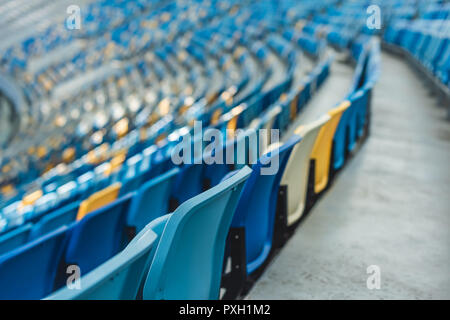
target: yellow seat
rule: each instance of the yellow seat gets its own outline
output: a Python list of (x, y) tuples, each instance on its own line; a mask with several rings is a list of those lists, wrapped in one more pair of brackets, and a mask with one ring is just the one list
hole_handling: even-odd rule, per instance
[(345, 101), (337, 107), (328, 112), (330, 119), (321, 129), (316, 140), (313, 150), (310, 157), (315, 160), (315, 174), (314, 191), (316, 194), (324, 190), (328, 184), (329, 176), (329, 172), (333, 138), (343, 112), (350, 106), (350, 101)]
[(127, 118), (123, 118), (117, 122), (114, 126), (113, 128), (118, 137), (119, 138), (123, 137), (127, 132), (128, 134), (129, 121)]
[(143, 127), (139, 129), (139, 141), (142, 142), (146, 141), (148, 137), (147, 129), (144, 127)]
[(9, 195), (10, 194), (14, 193), (15, 189), (13, 185), (12, 184), (8, 184), (4, 186), (3, 185), (0, 189), (0, 192), (5, 196)]
[(292, 122), (297, 116), (297, 111), (299, 100), (300, 95), (303, 89), (303, 87), (301, 87), (300, 86), (299, 91), (294, 98), (290, 103), (290, 118)]
[(77, 220), (81, 220), (85, 216), (91, 212), (100, 208), (114, 201), (118, 196), (120, 189), (121, 185), (120, 183), (116, 183), (108, 187), (93, 194), (88, 198), (81, 203), (77, 215)]
[(237, 129), (237, 127), (239, 116), (242, 112), (246, 106), (242, 105), (241, 105), (234, 107), (234, 108), (222, 117), (227, 118), (229, 118), (229, 120), (226, 127), (227, 133), (227, 137), (234, 137), (234, 135)]
[(64, 162), (67, 163), (74, 161), (76, 153), (76, 152), (75, 148), (71, 147), (69, 147), (63, 151), (63, 155), (62, 157)]
[(234, 116), (227, 124), (226, 131), (227, 129), (227, 138), (231, 138), (234, 137), (235, 132), (237, 127), (238, 116)]
[(206, 100), (208, 105), (210, 105), (215, 101), (216, 101), (219, 96), (219, 92), (213, 92), (215, 93), (211, 93), (211, 94), (206, 96)]
[(43, 146), (39, 146), (36, 150), (36, 155), (41, 159), (47, 155), (47, 148)]
[(22, 203), (24, 206), (29, 205), (33, 205), (38, 199), (42, 197), (43, 193), (43, 191), (41, 190), (37, 190), (33, 192), (24, 196), (22, 200)]
[(118, 154), (112, 158), (110, 162), (109, 163), (110, 165), (105, 172), (106, 175), (108, 176), (113, 173), (119, 170), (126, 159), (126, 150), (125, 150), (118, 152)]
[(222, 115), (222, 109), (220, 108), (218, 109), (216, 109), (211, 116), (210, 121), (211, 125), (214, 125), (218, 123), (221, 115)]

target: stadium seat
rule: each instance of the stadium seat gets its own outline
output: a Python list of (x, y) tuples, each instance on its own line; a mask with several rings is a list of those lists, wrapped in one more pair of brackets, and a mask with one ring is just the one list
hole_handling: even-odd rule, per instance
[(319, 132), (315, 143), (311, 153), (311, 159), (314, 160), (314, 193), (318, 194), (327, 187), (329, 180), (329, 173), (332, 151), (332, 144), (334, 135), (343, 112), (349, 107), (350, 103), (345, 101), (335, 108), (329, 111), (330, 120), (323, 125)]
[(33, 227), (31, 231), (29, 236), (29, 240), (33, 240), (38, 238), (62, 226), (67, 226), (74, 222), (81, 202), (74, 202), (61, 208), (42, 217)]
[(76, 220), (80, 220), (84, 218), (87, 214), (104, 206), (114, 201), (117, 197), (119, 193), (121, 185), (120, 183), (116, 183), (108, 187), (95, 193), (81, 203), (77, 215)]
[(301, 142), (295, 146), (289, 158), (280, 184), (287, 187), (287, 225), (291, 226), (300, 219), (306, 206), (309, 173), (311, 153), (320, 130), (330, 119), (330, 115), (325, 115), (314, 122), (307, 125), (298, 127), (295, 131), (295, 135), (302, 137)]
[(52, 292), (59, 261), (62, 255), (66, 241), (68, 227), (62, 227), (44, 236), (35, 240), (0, 257), (0, 299), (18, 299), (22, 300), (43, 298)]
[[(219, 298), (220, 275), (223, 288), (240, 293), (246, 280), (254, 280), (268, 263), (272, 251), (281, 245), (296, 224), (330, 182), (332, 177), (369, 130), (371, 90), (379, 74), (380, 48), (373, 35), (381, 32), (368, 29), (365, 4), (334, 0), (306, 1), (220, 1), (220, 5), (203, 0), (172, 1), (156, 0), (102, 0), (80, 4), (83, 15), (83, 28), (72, 32), (53, 18), (45, 3), (38, 11), (46, 25), (35, 29), (32, 36), (0, 38), (0, 115), (0, 188), (0, 260), (66, 227), (61, 256), (53, 262), (58, 268), (52, 285), (29, 298), (70, 299), (185, 299)], [(397, 9), (403, 12), (403, 4), (379, 4), (387, 13), (385, 38), (407, 51), (438, 79), (448, 86), (450, 58), (450, 43), (445, 36), (448, 14), (426, 7), (404, 4), (415, 11), (397, 25)], [(351, 89), (343, 103), (315, 122), (298, 130), (282, 145), (270, 133), (277, 133), (283, 139), (289, 126), (297, 120), (330, 73), (336, 73), (336, 68), (331, 68), (335, 55), (330, 45), (349, 57), (356, 65)], [(25, 30), (32, 25), (36, 6), (17, 6), (18, 0), (1, 0), (0, 16), (4, 16)], [(176, 138), (189, 136), (203, 147), (193, 149), (191, 162), (174, 163), (173, 152), (179, 144)], [(76, 263), (81, 269), (83, 290), (60, 289), (67, 279), (66, 267)], [(194, 128), (200, 120), (204, 130), (215, 129), (222, 134), (220, 148), (208, 151), (203, 135)], [(231, 277), (226, 276), (223, 260), (232, 260)], [(273, 163), (276, 173), (263, 175)], [(14, 272), (6, 268), (0, 279)]]
[(179, 168), (174, 168), (169, 171), (143, 184), (138, 190), (132, 201), (129, 213), (127, 216), (127, 226), (133, 228), (134, 234), (138, 233), (151, 221), (168, 213), (168, 208), (171, 190), (174, 180), (179, 172)]
[(354, 107), (356, 109), (355, 114), (356, 112), (356, 139), (357, 139), (363, 136), (364, 130), (366, 124), (367, 106), (367, 91), (363, 89), (359, 89), (361, 90), (356, 91), (350, 98), (351, 103)]
[(124, 233), (126, 217), (133, 194), (129, 194), (88, 214), (74, 226), (72, 232), (65, 255), (65, 265), (78, 265), (82, 275), (87, 273), (116, 254), (123, 248), (123, 244), (126, 242)]
[[(258, 154), (264, 154), (269, 145), (275, 142), (271, 140), (271, 131), (274, 127), (276, 119), (281, 112), (281, 106), (276, 106), (267, 111), (261, 119), (259, 126), (255, 130), (261, 129), (266, 130), (265, 135), (259, 137), (260, 139), (259, 144), (258, 142), (259, 147)], [(261, 134), (264, 131), (260, 131)]]
[(169, 218), (162, 234), (152, 263), (148, 273), (143, 292), (144, 299), (170, 300), (177, 299), (219, 299), (222, 264), (224, 254), (226, 238), (236, 205), (245, 181), (251, 174), (251, 168), (245, 167), (237, 173), (213, 188), (181, 204), (178, 208)]
[(46, 300), (132, 300), (136, 299), (139, 287), (144, 277), (145, 268), (148, 261), (151, 257), (157, 242), (157, 236), (152, 230), (150, 225), (150, 228), (146, 228), (121, 252), (82, 277), (80, 279), (81, 288), (76, 290), (65, 287), (46, 297)]
[(172, 201), (171, 210), (175, 209), (179, 204), (199, 194), (203, 191), (203, 179), (202, 181), (204, 164), (188, 163), (190, 164), (185, 164), (180, 167), (180, 170), (175, 179), (171, 194)]
[(29, 223), (10, 231), (7, 233), (0, 236), (0, 255), (4, 254), (14, 249), (23, 245), (28, 241), (30, 232), (33, 226), (31, 223)]
[(333, 139), (334, 144), (333, 165), (333, 170), (337, 170), (341, 168), (344, 164), (347, 156), (349, 152), (355, 144), (355, 142), (351, 142), (352, 132), (356, 132), (356, 110), (350, 105), (343, 113), (341, 117)]
[[(250, 274), (263, 264), (271, 249), (274, 226), (275, 212), (279, 186), (287, 162), (292, 150), (301, 140), (299, 136), (293, 136), (280, 147), (273, 150), (262, 156), (252, 168), (253, 172), (246, 184), (238, 204), (232, 223), (232, 228), (241, 228), (245, 230), (246, 269), (247, 274)], [(278, 166), (275, 172), (271, 172), (270, 166), (274, 161)]]
[[(220, 183), (223, 178), (230, 172), (242, 165), (246, 163), (245, 157), (240, 158), (244, 152), (244, 156), (248, 151), (247, 139), (245, 134), (240, 134), (235, 137), (229, 138), (222, 144), (221, 154), (216, 155), (214, 150), (205, 153), (204, 160), (207, 165), (204, 167), (203, 177), (205, 184), (204, 189), (215, 186)], [(244, 147), (244, 151), (235, 152), (238, 150), (238, 146)]]

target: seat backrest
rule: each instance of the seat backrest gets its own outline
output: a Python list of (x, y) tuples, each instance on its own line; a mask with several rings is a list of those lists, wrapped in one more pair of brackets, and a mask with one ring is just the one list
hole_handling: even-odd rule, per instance
[(0, 299), (40, 299), (52, 292), (59, 262), (65, 246), (68, 227), (62, 227), (53, 232), (12, 251), (0, 257)]
[[(251, 273), (261, 265), (267, 257), (272, 245), (276, 204), (281, 177), (283, 173), (290, 154), (295, 145), (300, 141), (300, 137), (295, 135), (278, 148), (273, 149), (269, 147), (270, 152), (262, 156), (252, 168), (253, 172), (246, 184), (241, 197), (232, 223), (233, 227), (244, 227), (246, 236), (247, 266), (247, 273)], [(263, 174), (262, 170), (274, 165), (278, 160), (278, 167), (274, 174)]]
[(29, 223), (8, 232), (0, 237), (0, 256), (24, 244), (28, 241), (29, 235), (33, 225)]
[(114, 201), (118, 197), (121, 185), (120, 183), (115, 183), (108, 187), (93, 194), (87, 199), (83, 201), (80, 205), (79, 210), (77, 214), (76, 220), (80, 220), (89, 213), (94, 211)]
[(328, 183), (333, 139), (337, 126), (344, 111), (349, 107), (350, 103), (349, 101), (344, 101), (338, 106), (329, 111), (330, 120), (323, 125), (318, 134), (310, 157), (315, 160), (315, 171), (314, 192), (318, 193), (325, 189)]
[(261, 135), (259, 143), (260, 153), (261, 154), (265, 153), (265, 152), (267, 148), (273, 141), (271, 141), (271, 130), (273, 127), (276, 119), (279, 113), (281, 113), (281, 108), (280, 106), (276, 106), (268, 111), (264, 116), (261, 123), (262, 129), (266, 130), (266, 134), (262, 135)]
[(131, 300), (136, 298), (139, 287), (143, 279), (146, 266), (153, 250), (157, 243), (157, 234), (154, 233), (151, 228), (145, 228), (124, 250), (87, 274), (80, 279), (81, 289), (76, 290), (65, 287), (47, 297), (47, 300)]
[[(212, 186), (219, 184), (224, 177), (237, 166), (241, 166), (245, 161), (245, 155), (248, 151), (247, 136), (244, 134), (240, 134), (232, 138), (229, 138), (221, 144), (221, 150), (215, 150), (213, 149), (208, 152), (205, 151), (204, 161), (206, 165), (203, 169), (204, 180), (205, 179), (209, 180), (209, 185)], [(243, 151), (237, 148), (243, 148), (244, 157), (240, 158), (237, 153)]]
[(163, 232), (148, 273), (143, 292), (144, 299), (219, 299), (221, 273), (226, 239), (235, 208), (242, 188), (251, 171), (249, 167), (245, 167), (236, 174), (218, 185), (183, 203), (178, 208), (169, 218)]
[(327, 114), (317, 120), (307, 125), (298, 127), (295, 131), (295, 135), (298, 135), (302, 137), (302, 141), (296, 145), (290, 156), (280, 184), (287, 186), (287, 222), (288, 226), (293, 224), (302, 216), (305, 206), (310, 164), (311, 153), (315, 143), (319, 131), (322, 127), (330, 118)]
[(143, 175), (138, 173), (131, 177), (125, 177), (122, 181), (122, 185), (120, 189), (119, 197), (135, 191), (139, 188), (142, 182), (143, 176)]
[(162, 175), (147, 182), (140, 187), (133, 199), (127, 219), (127, 226), (131, 226), (135, 228), (137, 233), (141, 231), (148, 223), (155, 219), (168, 213), (168, 206), (170, 194), (174, 179), (179, 172), (179, 168), (173, 168), (173, 169)]
[(198, 164), (194, 163), (186, 164), (181, 167), (179, 172), (176, 176), (173, 186), (172, 191), (172, 197), (178, 201), (179, 204), (201, 193), (203, 188), (203, 183), (202, 181), (204, 165), (203, 163)]
[(76, 216), (81, 202), (73, 202), (42, 217), (33, 227), (31, 231), (29, 236), (29, 240), (33, 240), (38, 238), (60, 227), (65, 225), (69, 225), (76, 220)]
[(364, 134), (363, 133), (366, 120), (367, 108), (367, 90), (361, 89), (351, 95), (350, 99), (351, 103), (355, 109), (356, 117), (356, 131), (353, 133), (357, 136), (352, 138), (356, 139), (360, 137)]
[(355, 125), (356, 127), (355, 113), (355, 109), (350, 105), (342, 114), (333, 139), (334, 142), (333, 167), (336, 170), (340, 169), (345, 163), (345, 159), (346, 151), (350, 149), (350, 126)]
[(74, 265), (78, 265), (82, 276), (119, 252), (122, 248), (124, 237), (125, 220), (133, 194), (129, 194), (87, 215), (74, 226), (66, 252), (65, 257), (66, 264)]

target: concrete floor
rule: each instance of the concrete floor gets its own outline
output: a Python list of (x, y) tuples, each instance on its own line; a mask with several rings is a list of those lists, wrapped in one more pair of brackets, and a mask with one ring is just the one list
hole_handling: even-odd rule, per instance
[[(450, 299), (450, 123), (445, 120), (446, 113), (410, 68), (400, 58), (382, 53), (382, 74), (373, 96), (373, 112), (371, 136), (338, 176), (334, 184), (316, 205), (250, 292), (247, 299)], [(368, 276), (366, 268), (371, 265), (377, 265), (380, 269), (381, 289), (368, 290), (366, 283)], [(328, 95), (325, 86), (318, 95)]]

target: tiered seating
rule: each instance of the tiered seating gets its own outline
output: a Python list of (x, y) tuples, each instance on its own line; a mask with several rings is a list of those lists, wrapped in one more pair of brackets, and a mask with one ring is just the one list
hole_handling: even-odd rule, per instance
[[(370, 95), (379, 73), (379, 48), (363, 25), (352, 4), (325, 10), (339, 1), (266, 1), (243, 4), (237, 1), (221, 1), (212, 5), (207, 1), (170, 2), (141, 0), (135, 3), (102, 1), (87, 5), (86, 27), (67, 37), (67, 31), (50, 27), (49, 32), (68, 39), (41, 47), (38, 43), (50, 41), (45, 34), (33, 37), (35, 45), (25, 48), (21, 68), (14, 67), (13, 54), (22, 43), (13, 47), (2, 61), (2, 67), (21, 84), (29, 99), (30, 126), (18, 132), (2, 156), (0, 232), (0, 297), (16, 299), (136, 299), (218, 299), (221, 285), (225, 290), (225, 298), (238, 298), (265, 267), (271, 256), (331, 183), (333, 177), (367, 134), (370, 120)], [(354, 82), (345, 102), (335, 101), (339, 105), (286, 138), (289, 127), (328, 77), (333, 59), (329, 46), (351, 53), (356, 64)], [(45, 270), (29, 284), (34, 289), (23, 294), (26, 266), (41, 255)], [(64, 288), (69, 265), (79, 266), (84, 289), (75, 291)], [(46, 62), (40, 58), (72, 43), (74, 53)], [(210, 149), (209, 129), (216, 129), (218, 147)], [(282, 143), (271, 133), (274, 129), (286, 141)], [(269, 130), (259, 138), (254, 131), (260, 129)], [(176, 164), (175, 154), (186, 160)], [(39, 68), (30, 67), (39, 58)]]
[[(415, 16), (411, 17), (392, 17), (384, 34), (384, 43), (387, 48), (398, 52), (399, 50), (407, 56), (414, 66), (424, 74), (430, 81), (447, 106), (450, 99), (450, 8), (450, 3), (441, 3), (440, 1), (430, 2), (423, 1), (420, 6), (409, 7), (415, 11)], [(448, 110), (450, 116), (450, 106)]]
[(450, 57), (450, 46), (448, 45), (450, 38), (450, 25), (448, 19), (438, 20), (423, 19), (423, 20), (404, 21), (404, 20), (393, 23), (386, 32), (385, 36), (385, 40), (389, 43), (397, 45), (401, 47), (407, 51), (445, 85), (449, 87)]

